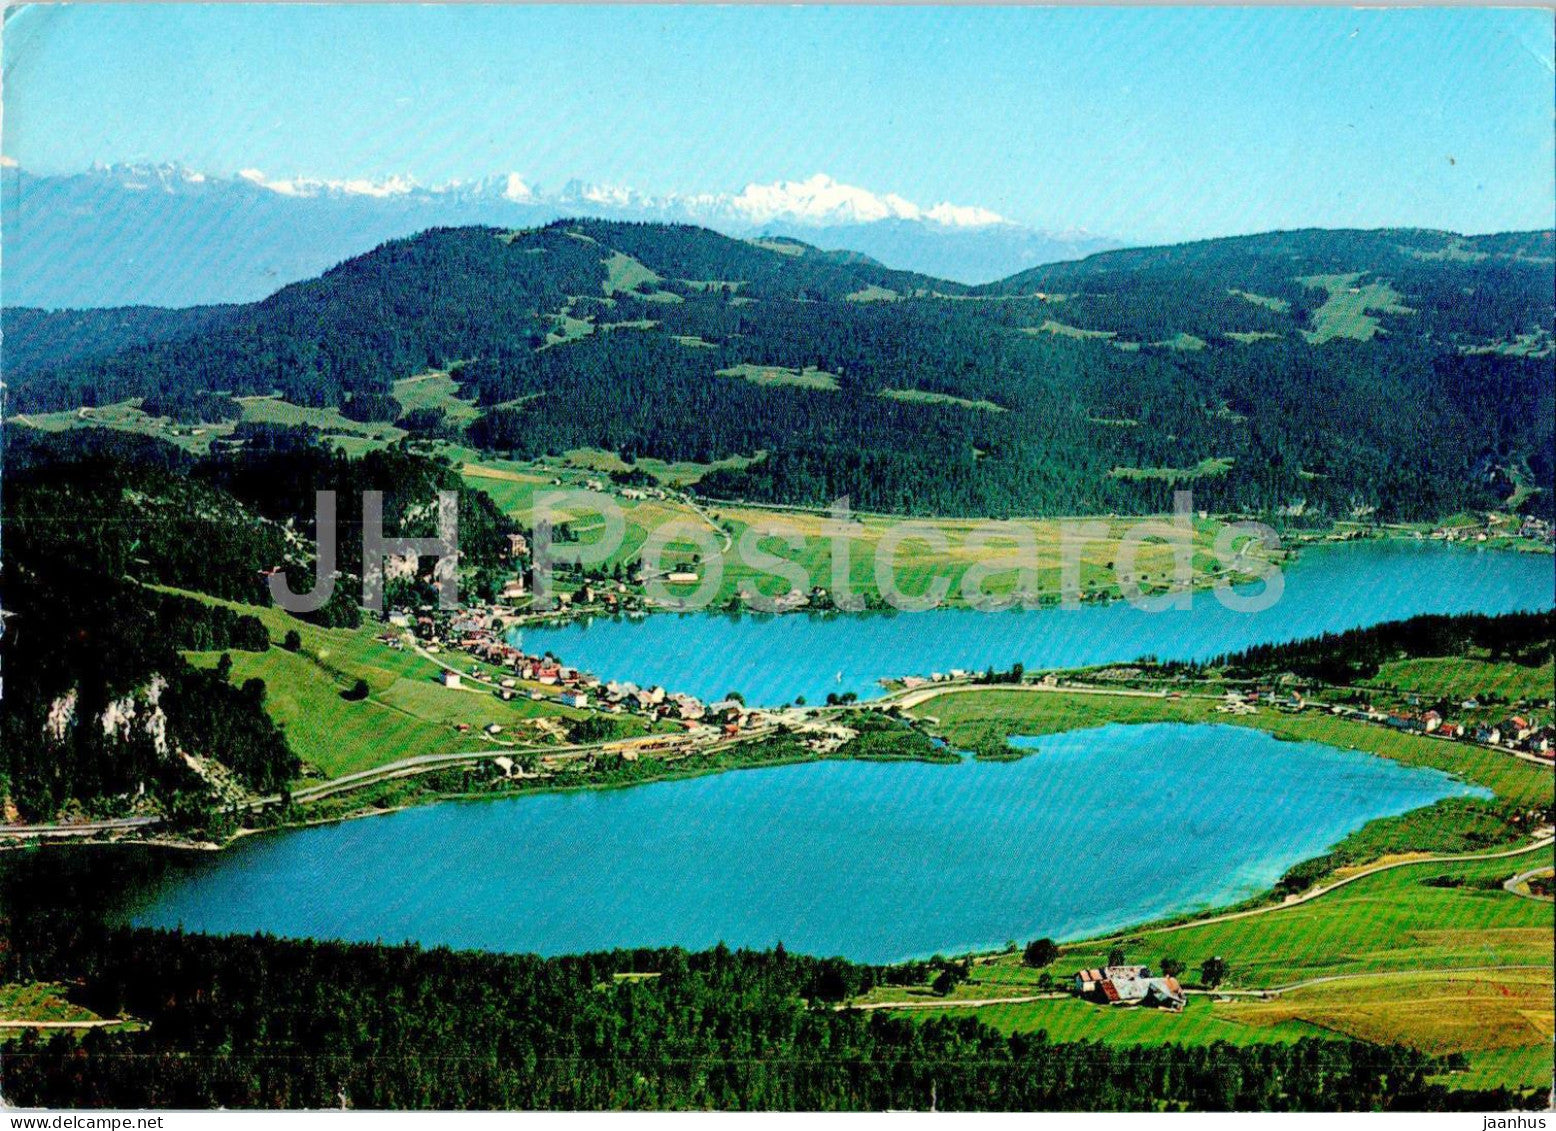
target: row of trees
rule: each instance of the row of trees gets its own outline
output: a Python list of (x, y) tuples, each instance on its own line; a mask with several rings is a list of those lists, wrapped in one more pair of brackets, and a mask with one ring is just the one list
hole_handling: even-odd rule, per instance
[[(1022, 958), (1026, 966), (1040, 969), (1052, 965), (1060, 955), (1059, 946), (1051, 939), (1045, 937), (1028, 943), (1023, 949)], [(1206, 988), (1214, 988), (1225, 982), (1230, 973), (1228, 963), (1221, 956), (1210, 956), (1200, 966), (1200, 984)], [(1163, 975), (1176, 978), (1183, 974), (1187, 968), (1184, 962), (1172, 956), (1166, 956), (1156, 965)], [(1121, 947), (1113, 947), (1110, 952), (1106, 963), (1110, 966), (1125, 965), (1126, 953)]]
[(1256, 645), (1239, 652), (1215, 657), (1201, 664), (1172, 663), (1169, 670), (1198, 672), (1217, 668), (1236, 678), (1258, 678), (1286, 672), (1340, 686), (1375, 676), (1383, 664), (1410, 658), (1479, 656), (1494, 662), (1511, 661), (1534, 668), (1550, 660), (1556, 635), (1556, 613), (1545, 611), (1496, 615), (1474, 614), (1430, 614), (1288, 642)]

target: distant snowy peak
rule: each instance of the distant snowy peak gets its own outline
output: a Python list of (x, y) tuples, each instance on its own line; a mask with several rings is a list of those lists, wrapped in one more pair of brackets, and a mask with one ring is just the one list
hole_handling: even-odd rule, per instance
[(330, 178), (304, 175), (276, 176), (257, 168), (245, 168), (232, 178), (209, 176), (177, 164), (137, 165), (100, 166), (93, 172), (115, 179), (125, 190), (187, 192), (228, 183), (292, 198), (342, 197), (427, 199), (498, 200), (519, 204), (656, 214), (696, 222), (723, 222), (758, 227), (777, 223), (816, 227), (898, 221), (920, 222), (952, 229), (973, 229), (1013, 223), (990, 208), (941, 202), (926, 207), (893, 193), (877, 193), (818, 172), (806, 179), (747, 184), (739, 193), (646, 194), (626, 186), (570, 180), (554, 191), (543, 190), (516, 172), (427, 186), (406, 173), (382, 178)]
[(406, 176), (394, 176), (378, 181), (363, 178), (338, 180), (296, 177), (289, 179), (270, 179), (258, 169), (246, 169), (239, 172), (239, 177), (253, 185), (287, 196), (315, 196), (328, 192), (379, 198), (407, 195), (420, 187), (413, 178)]
[(748, 184), (739, 195), (725, 199), (730, 212), (755, 224), (785, 221), (823, 225), (845, 223), (869, 223), (887, 220), (929, 221), (952, 227), (979, 227), (1009, 222), (994, 211), (976, 206), (960, 206), (943, 202), (926, 209), (896, 194), (878, 194), (860, 187), (842, 183), (819, 172), (804, 181), (781, 181), (768, 184)]
[[(983, 206), (945, 202), (928, 204), (852, 185), (820, 173), (801, 179), (750, 183), (740, 190), (647, 194), (624, 185), (580, 180), (541, 186), (517, 170), (431, 184), (407, 174), (331, 178), (312, 170), (246, 168), (234, 175), (201, 171), (176, 163), (103, 163), (83, 172), (37, 174), (0, 159), (0, 241), (4, 244), (6, 304), (57, 308), (132, 305), (178, 306), (259, 300), (287, 283), (309, 278), (376, 245), (437, 226), (487, 225), (521, 229), (572, 217), (697, 225), (737, 238), (790, 237), (826, 250), (858, 252), (890, 266), (969, 283), (991, 282), (1040, 264), (1079, 258), (1118, 244), (1083, 231), (1053, 233), (1027, 227)], [(104, 268), (82, 273), (83, 255)]]

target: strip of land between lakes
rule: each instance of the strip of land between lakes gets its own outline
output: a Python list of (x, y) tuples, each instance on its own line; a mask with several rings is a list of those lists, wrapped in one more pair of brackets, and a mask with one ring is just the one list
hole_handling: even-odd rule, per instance
[[(1550, 830), (1541, 830), (1532, 843), (1521, 847), (1496, 852), (1464, 855), (1437, 855), (1375, 863), (1332, 883), (1298, 894), (1289, 896), (1280, 903), (1145, 929), (1147, 933), (1157, 934), (1248, 918), (1281, 911), (1307, 903), (1363, 878), (1388, 870), (1432, 864), (1463, 863), (1510, 858), (1551, 848), (1556, 842), (1556, 835)], [(1094, 940), (1098, 942), (1112, 941), (1138, 932), (1142, 928), (1133, 928)]]

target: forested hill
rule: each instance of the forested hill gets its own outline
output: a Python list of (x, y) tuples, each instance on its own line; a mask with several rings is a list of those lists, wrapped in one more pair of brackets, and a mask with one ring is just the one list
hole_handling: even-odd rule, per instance
[[(272, 602), (265, 572), (284, 567), (295, 593), (312, 587), (316, 560), (315, 491), (333, 490), (340, 501), (335, 537), (342, 576), (329, 603), (303, 617), (327, 628), (359, 624), (363, 490), (383, 490), (385, 531), (423, 537), (436, 533), (428, 502), (441, 489), (458, 494), (461, 585), (490, 598), (512, 527), (487, 496), (466, 486), (446, 464), (398, 447), (351, 458), (317, 446), (294, 430), (244, 424), (245, 448), (200, 459), (160, 441), (88, 428), (50, 436), (10, 427), (4, 429), (6, 552), (0, 563), (0, 601), (9, 614), (0, 644), (5, 673), (5, 710), (0, 713), (0, 811), (9, 820), (51, 821), (74, 815), (162, 815), (177, 831), (202, 826), (232, 781), (259, 794), (281, 788), (297, 775), (300, 762), (265, 709), (264, 680), (230, 681), (228, 667), (198, 668), (183, 652), (267, 651), (271, 635), (255, 611)], [(429, 584), (399, 579), (385, 589), (388, 601), (414, 605), (429, 599)]]
[(1556, 277), (1550, 232), (1475, 238), (1420, 231), (1284, 233), (1104, 254), (972, 289), (787, 240), (741, 241), (692, 227), (569, 220), (518, 234), (487, 228), (440, 229), (388, 244), (251, 306), (229, 308), (203, 324), (165, 317), (135, 337), (121, 322), (98, 353), (38, 341), (36, 315), (24, 364), (8, 369), (11, 412), (32, 413), (146, 398), (157, 410), (232, 411), (232, 402), (196, 393), (279, 394), (300, 405), (335, 406), (358, 420), (392, 420), (408, 409), (392, 395), (394, 380), (447, 368), (479, 411), (466, 433), (475, 445), (524, 457), (588, 446), (676, 461), (762, 456), (745, 468), (714, 472), (699, 487), (707, 495), (818, 505), (847, 494), (857, 508), (969, 514), (1135, 512), (1165, 509), (1175, 488), (1192, 486), (1200, 508), (1278, 514), (1300, 521), (1357, 515), (1415, 519), (1510, 505), (1550, 511), (1556, 454), (1553, 367)]
[(1160, 340), (1184, 333), (1210, 338), (1229, 332), (1298, 333), (1315, 342), (1343, 339), (1370, 341), (1379, 335), (1437, 339), (1464, 350), (1499, 349), (1504, 353), (1550, 355), (1554, 289), (1553, 232), (1528, 232), (1472, 237), (1417, 230), (1302, 230), (1101, 253), (1082, 260), (1039, 267), (976, 290), (980, 296), (1045, 294), (1063, 302), (1068, 324), (1134, 341)]

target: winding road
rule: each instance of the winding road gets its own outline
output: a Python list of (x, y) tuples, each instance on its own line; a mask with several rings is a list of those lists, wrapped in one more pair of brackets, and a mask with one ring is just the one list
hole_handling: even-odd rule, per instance
[(1106, 942), (1141, 933), (1158, 934), (1253, 917), (1284, 910), (1310, 902), (1366, 877), (1392, 869), (1440, 863), (1463, 863), (1510, 858), (1551, 848), (1556, 842), (1556, 835), (1543, 830), (1534, 842), (1521, 847), (1492, 853), (1460, 855), (1438, 855), (1391, 861), (1370, 865), (1344, 878), (1297, 895), (1290, 896), (1280, 903), (1157, 927), (1135, 928), (1096, 941)]

